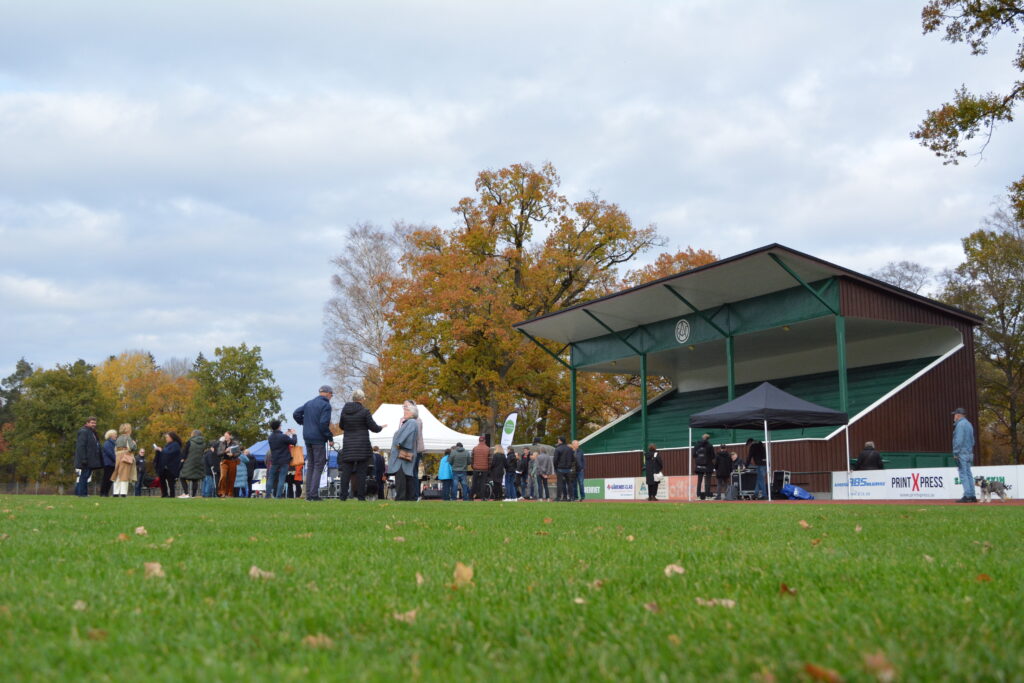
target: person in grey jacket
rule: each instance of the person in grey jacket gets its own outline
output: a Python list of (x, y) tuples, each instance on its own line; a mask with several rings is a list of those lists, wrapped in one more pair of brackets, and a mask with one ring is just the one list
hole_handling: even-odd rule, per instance
[(536, 453), (535, 457), (536, 467), (536, 479), (538, 491), (538, 499), (550, 500), (550, 493), (548, 485), (549, 478), (554, 474), (554, 468), (553, 449), (548, 446), (542, 445), (535, 441), (532, 451)]
[(974, 479), (972, 469), (975, 442), (973, 426), (966, 417), (966, 409), (958, 408), (953, 411), (954, 427), (952, 441), (952, 449), (954, 458), (958, 466), (959, 474), (964, 493), (963, 497), (956, 502), (962, 503), (978, 503), (975, 493)]
[[(396, 500), (416, 500), (415, 489), (419, 489), (414, 474), (414, 464), (419, 454), (417, 450), (420, 439), (419, 429), (418, 410), (415, 404), (411, 401), (406, 401), (403, 405), (403, 417), (399, 427), (394, 434), (387, 469), (388, 474), (395, 476), (396, 490)], [(399, 450), (409, 451), (412, 456), (412, 460), (404, 460), (399, 457)]]
[(462, 490), (462, 501), (471, 502), (469, 482), (469, 471), (471, 466), (472, 458), (470, 452), (466, 450), (461, 442), (458, 442), (452, 450), (449, 459), (449, 463), (452, 467), (456, 492)]

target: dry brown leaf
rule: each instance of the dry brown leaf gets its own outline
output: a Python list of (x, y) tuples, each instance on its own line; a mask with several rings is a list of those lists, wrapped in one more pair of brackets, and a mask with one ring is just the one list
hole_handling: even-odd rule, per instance
[(140, 526), (135, 528), (134, 533), (137, 535), (142, 536), (146, 536), (148, 533), (145, 527), (144, 526)]
[(604, 581), (600, 579), (596, 579), (588, 584), (590, 588), (595, 590), (599, 590), (604, 586)]
[(875, 676), (876, 679), (882, 683), (890, 683), (896, 679), (896, 673), (895, 669), (884, 653), (880, 651), (872, 654), (865, 654), (863, 658), (866, 669)]
[(632, 535), (628, 535), (627, 537), (626, 535), (626, 541), (629, 542), (633, 542), (635, 539), (636, 538)]
[(992, 581), (992, 577), (984, 573), (980, 573), (975, 577), (976, 581), (981, 582), (988, 582)]
[(577, 597), (572, 601), (576, 604), (577, 604), (581, 605), (586, 604), (587, 600), (581, 597)]
[(550, 532), (544, 531), (537, 531), (536, 530), (535, 535), (541, 535), (543, 536), (550, 535)]
[(677, 574), (681, 575), (685, 573), (685, 569), (681, 566), (677, 564), (669, 564), (663, 570), (666, 577), (670, 577)]
[(164, 544), (168, 546), (174, 543), (175, 540), (174, 537), (170, 537), (165, 540)]
[(934, 558), (930, 555), (924, 554), (923, 557), (925, 561), (929, 563), (933, 563), (934, 562)]
[(472, 586), (473, 584), (474, 571), (472, 566), (467, 565), (460, 562), (456, 562), (454, 572), (454, 584), (456, 588), (460, 588), (464, 586)]
[(249, 541), (253, 542), (257, 542), (259, 540), (257, 536), (250, 536), (249, 539)]
[(121, 532), (123, 533), (119, 533), (116, 540), (120, 542), (127, 541), (128, 541), (130, 537), (125, 533)]
[(54, 508), (55, 507), (51, 505), (47, 505), (45, 509), (49, 510), (53, 510)]
[(416, 582), (417, 586), (422, 586), (425, 582), (425, 580), (423, 576), (420, 572), (416, 572), (415, 577)]
[(322, 633), (316, 633), (318, 634), (305, 636), (302, 640), (303, 645), (312, 648), (328, 648), (333, 646), (333, 640), (329, 637)]
[(805, 663), (803, 669), (813, 680), (824, 681), (827, 683), (840, 683), (843, 679), (836, 671), (811, 663)]
[(102, 629), (90, 628), (87, 632), (88, 639), (96, 641), (103, 641), (107, 639), (108, 633), (106, 630)]
[(699, 597), (695, 598), (697, 605), (710, 607), (715, 606), (720, 606), (732, 609), (736, 606), (736, 602), (732, 599), (716, 598), (706, 599)]
[(805, 530), (810, 529), (811, 525), (807, 522), (804, 520), (799, 520), (799, 525)]
[(312, 538), (313, 534), (313, 532), (307, 532), (305, 533), (297, 534), (296, 533), (295, 538)]
[(667, 638), (671, 644), (678, 646), (682, 644), (682, 639), (678, 635), (674, 634), (668, 634)]
[(543, 520), (543, 523), (546, 524), (551, 524), (553, 523), (553, 519), (549, 517), (545, 517)]
[(653, 613), (658, 613), (661, 611), (661, 607), (655, 602), (644, 603), (644, 608), (649, 611)]
[(161, 563), (157, 562), (146, 562), (144, 564), (145, 578), (164, 578), (165, 576)]
[(261, 569), (255, 565), (252, 565), (248, 573), (249, 577), (255, 580), (266, 580), (275, 578), (274, 572), (266, 571)]
[(402, 543), (400, 542), (405, 542), (405, 538), (401, 536), (397, 536), (392, 539), (396, 542)]
[(503, 541), (504, 544), (510, 544), (511, 540), (510, 537), (505, 537)]
[(76, 611), (85, 611), (88, 606), (86, 602), (82, 600), (76, 600), (72, 607)]
[(856, 534), (857, 533), (861, 533), (862, 531), (862, 526), (858, 524), (859, 525), (856, 525), (854, 530)]
[(403, 613), (393, 613), (393, 618), (399, 621), (410, 624), (415, 623), (416, 618), (417, 614), (417, 609), (413, 609)]
[(780, 583), (779, 592), (783, 595), (796, 595), (798, 591), (794, 588), (790, 587), (785, 583)]
[(993, 545), (988, 541), (986, 541), (982, 543), (982, 552), (985, 553), (989, 552), (992, 549)]
[(5, 533), (1, 533), (3, 534), (0, 534), (0, 541), (4, 541), (8, 539), (9, 538), (9, 534)]
[(390, 524), (385, 524), (385, 530), (392, 530), (392, 528)]
[(820, 544), (822, 539), (820, 538), (815, 538), (810, 541), (812, 547), (816, 546)]

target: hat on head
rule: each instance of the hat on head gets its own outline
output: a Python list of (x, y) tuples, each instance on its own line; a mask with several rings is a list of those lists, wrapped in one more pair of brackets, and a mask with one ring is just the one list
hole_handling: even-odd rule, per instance
[(319, 389), (320, 394), (321, 393), (334, 393), (332, 387), (328, 385), (322, 385)]
[(955, 415), (957, 414), (964, 415), (968, 414), (967, 413), (967, 412), (964, 408), (960, 407), (961, 408), (957, 408), (951, 413)]

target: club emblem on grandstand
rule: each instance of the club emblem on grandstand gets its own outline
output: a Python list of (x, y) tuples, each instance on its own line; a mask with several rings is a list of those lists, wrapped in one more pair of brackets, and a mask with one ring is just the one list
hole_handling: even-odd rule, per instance
[(675, 329), (675, 338), (678, 343), (682, 344), (687, 342), (690, 336), (690, 325), (688, 321), (684, 319), (680, 319), (676, 324)]

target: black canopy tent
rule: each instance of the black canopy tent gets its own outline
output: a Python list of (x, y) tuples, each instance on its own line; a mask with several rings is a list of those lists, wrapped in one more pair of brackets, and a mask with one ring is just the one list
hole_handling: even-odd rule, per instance
[[(837, 425), (848, 426), (849, 419), (848, 414), (809, 402), (788, 393), (766, 381), (753, 390), (733, 400), (690, 417), (688, 470), (692, 473), (693, 428), (750, 429), (764, 429), (767, 459), (768, 485), (768, 496), (771, 501), (771, 449), (770, 430)], [(846, 436), (847, 466), (849, 476), (849, 436), (847, 427), (844, 431)]]

